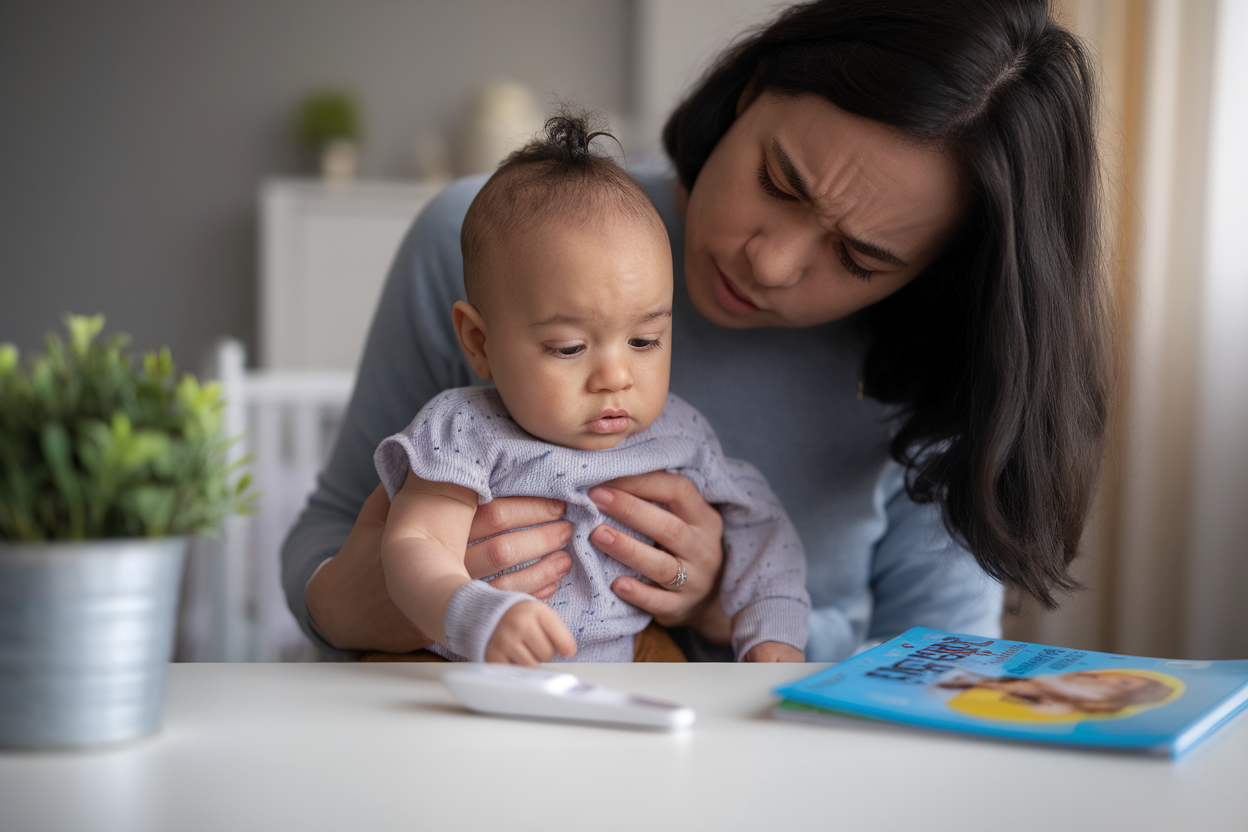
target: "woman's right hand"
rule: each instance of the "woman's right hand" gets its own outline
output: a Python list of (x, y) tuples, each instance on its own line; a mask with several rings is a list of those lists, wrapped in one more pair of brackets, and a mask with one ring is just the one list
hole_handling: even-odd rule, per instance
[[(432, 642), (399, 611), (387, 592), (380, 557), (381, 541), (390, 504), (384, 489), (379, 485), (364, 503), (346, 542), (334, 557), (325, 562), (306, 587), (306, 604), (318, 631), (337, 648), (405, 653), (427, 646)], [(572, 539), (572, 523), (560, 520), (566, 507), (561, 501), (539, 498), (498, 498), (478, 508), (472, 524), (465, 565), (471, 578), (479, 579), (537, 558), (543, 559), (531, 566), (496, 578), (490, 584), (502, 590), (528, 593), (541, 600), (550, 597), (571, 567), (571, 557), (561, 549)]]
[(661, 471), (616, 479), (590, 491), (589, 496), (601, 510), (620, 524), (652, 538), (654, 547), (603, 524), (591, 532), (591, 539), (604, 553), (651, 580), (649, 584), (629, 576), (617, 577), (611, 589), (624, 600), (653, 615), (656, 622), (664, 626), (690, 625), (713, 644), (729, 644), (733, 628), (719, 601), (719, 584), (723, 561), (723, 519), (687, 477)]

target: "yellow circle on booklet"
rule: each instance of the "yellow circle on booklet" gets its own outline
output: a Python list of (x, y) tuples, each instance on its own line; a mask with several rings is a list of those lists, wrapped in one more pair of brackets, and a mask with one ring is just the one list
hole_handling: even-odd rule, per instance
[[(970, 716), (989, 720), (1040, 723), (1065, 723), (1125, 718), (1149, 710), (1166, 705), (1182, 696), (1186, 685), (1177, 677), (1155, 671), (1131, 668), (1127, 669), (1103, 669), (1092, 672), (1104, 675), (1132, 676), (1153, 681), (1168, 689), (1169, 693), (1157, 701), (1126, 705), (1110, 712), (1080, 710), (1075, 706), (1066, 705), (1071, 709), (1064, 712), (1044, 709), (1047, 703), (1029, 701), (996, 688), (974, 687), (963, 691), (946, 702), (949, 708)], [(1043, 680), (1045, 675), (1027, 677), (1034, 680)]]

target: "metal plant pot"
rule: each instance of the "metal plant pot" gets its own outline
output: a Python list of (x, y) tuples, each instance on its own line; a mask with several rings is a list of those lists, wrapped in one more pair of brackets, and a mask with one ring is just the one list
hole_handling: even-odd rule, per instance
[(168, 663), (171, 657), (177, 604), (186, 546), (185, 537), (104, 539), (82, 542), (20, 543), (0, 542), (0, 747), (19, 748), (79, 747), (134, 739), (159, 731)]

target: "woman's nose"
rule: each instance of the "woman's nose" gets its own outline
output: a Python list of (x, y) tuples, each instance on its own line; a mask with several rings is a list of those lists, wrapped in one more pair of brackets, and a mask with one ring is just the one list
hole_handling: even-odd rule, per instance
[(759, 285), (770, 288), (783, 288), (798, 284), (809, 266), (812, 249), (817, 247), (817, 236), (807, 229), (783, 227), (772, 227), (757, 231), (746, 243), (745, 252), (750, 264), (754, 281)]
[(599, 356), (589, 379), (589, 387), (592, 392), (614, 392), (627, 389), (633, 385), (631, 365), (626, 356), (614, 351), (610, 351)]

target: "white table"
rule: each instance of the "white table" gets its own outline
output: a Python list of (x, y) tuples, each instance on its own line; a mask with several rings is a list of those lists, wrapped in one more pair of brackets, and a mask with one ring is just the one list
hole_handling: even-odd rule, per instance
[(0, 753), (0, 830), (218, 830), (563, 829), (612, 830), (701, 829), (1070, 830), (1248, 830), (1248, 720), (1242, 715), (1180, 761), (1013, 745), (866, 725), (829, 728), (771, 720), (770, 687), (815, 671), (823, 665), (578, 665), (575, 672), (592, 681), (684, 702), (697, 710), (699, 720), (690, 733), (670, 734), (487, 718), (460, 710), (438, 680), (445, 664), (188, 664), (172, 666), (164, 733), (127, 747), (86, 753)]

